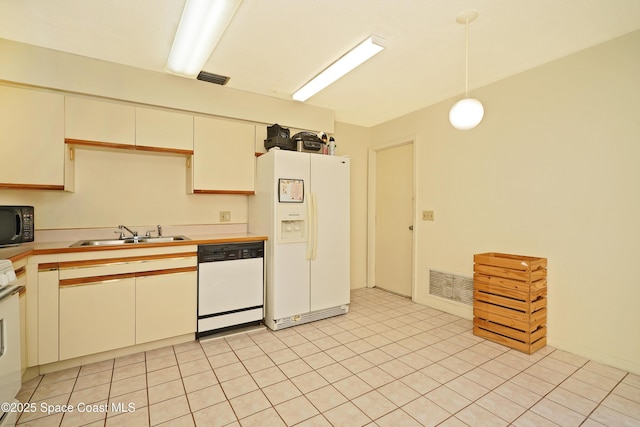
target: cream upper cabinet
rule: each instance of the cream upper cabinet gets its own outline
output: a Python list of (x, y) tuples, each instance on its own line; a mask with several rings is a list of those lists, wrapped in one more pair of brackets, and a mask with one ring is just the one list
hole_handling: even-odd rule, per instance
[(7, 184), (62, 189), (64, 184), (64, 96), (55, 93), (4, 86), (0, 86), (0, 148), (0, 158), (4, 159), (0, 174), (0, 185)]
[(157, 109), (145, 108), (136, 107), (136, 120), (135, 124), (136, 134), (136, 145), (144, 147), (154, 147), (164, 149), (168, 149), (193, 151), (193, 115)]
[(250, 193), (254, 192), (255, 142), (255, 126), (251, 124), (230, 121), (196, 116), (194, 120), (194, 149), (193, 172), (193, 192)]
[(265, 148), (264, 144), (264, 140), (267, 139), (267, 127), (266, 125), (264, 126), (256, 126), (255, 137), (255, 152), (258, 153), (263, 153), (267, 151)]
[(65, 138), (77, 140), (128, 145), (135, 145), (136, 126), (135, 121), (135, 107), (121, 103), (66, 96), (65, 101)]

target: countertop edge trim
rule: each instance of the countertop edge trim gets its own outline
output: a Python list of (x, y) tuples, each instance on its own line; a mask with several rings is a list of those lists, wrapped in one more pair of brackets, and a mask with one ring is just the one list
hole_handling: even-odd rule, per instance
[(230, 243), (241, 242), (264, 241), (268, 240), (268, 237), (263, 235), (257, 235), (253, 236), (213, 238), (159, 243), (149, 243), (139, 244), (106, 246), (96, 247), (74, 247), (44, 248), (40, 249), (31, 247), (24, 248), (24, 251), (7, 258), (13, 262), (32, 255), (48, 255), (53, 254), (76, 253), (104, 251), (128, 249), (139, 249), (178, 246), (198, 245), (209, 244)]

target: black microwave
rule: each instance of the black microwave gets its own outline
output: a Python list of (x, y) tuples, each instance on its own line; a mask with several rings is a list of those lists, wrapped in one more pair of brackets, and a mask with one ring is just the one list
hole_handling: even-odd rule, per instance
[(34, 206), (0, 206), (0, 246), (11, 245), (34, 241)]

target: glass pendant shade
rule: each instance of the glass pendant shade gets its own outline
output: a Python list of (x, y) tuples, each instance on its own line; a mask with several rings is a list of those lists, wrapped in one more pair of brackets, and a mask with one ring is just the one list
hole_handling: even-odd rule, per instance
[(469, 55), (469, 23), (474, 21), (479, 15), (478, 11), (474, 9), (470, 9), (462, 12), (456, 17), (456, 23), (465, 25), (465, 98), (458, 101), (451, 107), (449, 114), (449, 119), (452, 126), (459, 130), (467, 130), (472, 129), (478, 125), (482, 120), (484, 115), (484, 108), (481, 102), (477, 99), (468, 97)]
[(449, 120), (453, 127), (459, 130), (468, 130), (474, 128), (482, 121), (484, 114), (484, 109), (482, 103), (474, 98), (464, 98), (455, 103), (450, 110), (449, 115)]

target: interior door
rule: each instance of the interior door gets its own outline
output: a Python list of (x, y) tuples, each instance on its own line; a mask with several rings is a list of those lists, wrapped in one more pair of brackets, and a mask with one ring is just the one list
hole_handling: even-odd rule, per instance
[(405, 296), (412, 296), (412, 277), (413, 265), (412, 261), (413, 235), (413, 144), (409, 143), (381, 150), (376, 152), (375, 177), (376, 192), (375, 255), (375, 286)]

